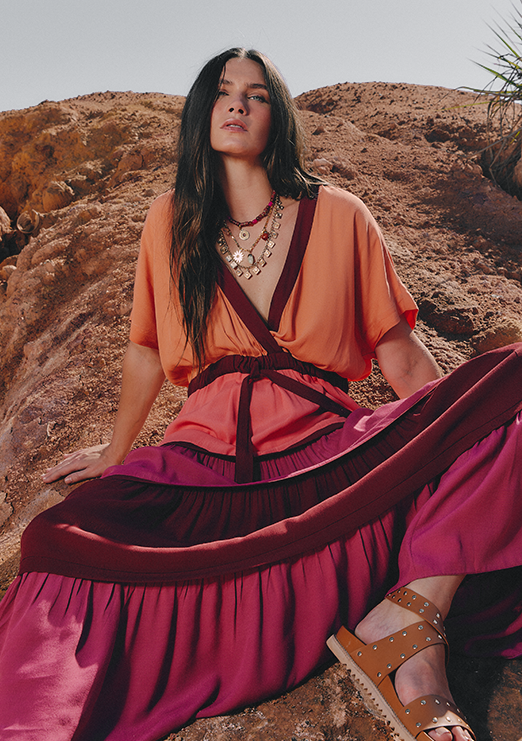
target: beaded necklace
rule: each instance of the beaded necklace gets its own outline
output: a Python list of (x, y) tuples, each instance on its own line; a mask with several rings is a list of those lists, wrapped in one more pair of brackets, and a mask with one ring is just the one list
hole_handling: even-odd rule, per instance
[(252, 253), (255, 248), (261, 239), (268, 241), (269, 237), (269, 233), (267, 229), (268, 223), (272, 214), (273, 206), (272, 206), (267, 214), (265, 223), (260, 234), (255, 240), (249, 248), (243, 245), (240, 246), (229, 228), (225, 223), (223, 226), (223, 231), (230, 237), (237, 247), (233, 253), (234, 260), (240, 265), (246, 256), (247, 265), (254, 265), (255, 259)]
[(275, 189), (271, 195), (270, 201), (262, 212), (257, 217), (250, 221), (241, 222), (234, 220), (231, 216), (227, 216), (227, 221), (240, 228), (239, 237), (243, 242), (250, 238), (250, 234), (248, 230), (243, 227), (253, 226), (256, 224), (269, 214), (272, 208), (276, 194)]
[[(277, 193), (274, 198), (272, 222), (269, 233), (266, 228), (272, 210), (272, 206), (267, 213), (267, 221), (263, 230), (250, 249), (246, 250), (241, 247), (228, 227), (224, 224), (220, 232), (218, 239), (219, 250), (228, 264), (239, 277), (243, 276), (247, 280), (260, 273), (262, 268), (266, 266), (266, 261), (272, 254), (279, 231), (284, 207)], [(254, 248), (261, 239), (265, 240), (266, 244), (257, 260), (252, 253)], [(231, 253), (226, 239), (225, 231), (237, 247), (233, 254)], [(246, 265), (242, 263), (246, 260)]]

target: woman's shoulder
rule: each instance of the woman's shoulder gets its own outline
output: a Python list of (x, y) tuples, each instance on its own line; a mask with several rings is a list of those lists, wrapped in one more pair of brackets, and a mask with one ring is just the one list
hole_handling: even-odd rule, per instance
[(362, 200), (351, 192), (340, 187), (328, 184), (319, 186), (318, 204), (327, 205), (349, 208), (356, 210), (362, 209), (367, 211), (367, 208)]
[(166, 245), (170, 244), (170, 239), (172, 220), (172, 191), (167, 191), (154, 199), (148, 210), (142, 234), (142, 249), (147, 249), (155, 251), (162, 245)]
[(360, 214), (366, 217), (371, 217), (369, 210), (362, 200), (351, 192), (336, 186), (327, 184), (320, 186), (318, 197), (318, 207), (324, 212), (338, 212), (346, 217), (350, 214), (354, 216)]
[(170, 217), (171, 213), (172, 205), (173, 190), (168, 190), (155, 198), (149, 208), (147, 216), (148, 219), (155, 219), (162, 220)]
[(171, 208), (171, 201), (172, 191), (167, 191), (154, 199), (148, 210), (144, 225), (142, 230), (140, 244), (140, 264), (153, 263), (156, 265), (162, 265), (169, 259), (169, 255), (171, 242), (171, 227), (172, 223)]

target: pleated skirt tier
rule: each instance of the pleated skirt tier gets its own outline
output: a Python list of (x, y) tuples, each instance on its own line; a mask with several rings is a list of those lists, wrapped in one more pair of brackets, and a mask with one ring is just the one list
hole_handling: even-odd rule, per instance
[(452, 646), (476, 655), (522, 656), (522, 508), (520, 464), (522, 445), (520, 346), (482, 356), (410, 398), (373, 411), (358, 410), (341, 426), (304, 446), (257, 461), (257, 481), (247, 485), (234, 484), (234, 461), (176, 444), (135, 451), (124, 465), (76, 489), (63, 503), (37, 516), (23, 538), (21, 572), (0, 604), (0, 738), (30, 741), (156, 741), (199, 717), (219, 715), (291, 689), (329, 660), (325, 639), (343, 623), (352, 629), (389, 589), (432, 574), (469, 574), (457, 594), (448, 624)]

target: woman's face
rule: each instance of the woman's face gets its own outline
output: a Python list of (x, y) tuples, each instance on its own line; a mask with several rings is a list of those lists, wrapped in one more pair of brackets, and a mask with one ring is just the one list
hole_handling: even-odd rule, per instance
[(223, 156), (245, 159), (258, 162), (266, 147), (270, 132), (271, 122), (271, 106), (262, 68), (255, 62), (249, 59), (233, 58), (226, 63), (220, 84), (218, 96), (212, 111), (210, 133), (210, 142), (212, 149)]

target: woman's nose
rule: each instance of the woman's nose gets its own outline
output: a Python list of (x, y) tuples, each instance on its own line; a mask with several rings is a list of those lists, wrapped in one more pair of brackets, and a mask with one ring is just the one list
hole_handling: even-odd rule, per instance
[(247, 114), (247, 105), (245, 100), (242, 96), (238, 96), (229, 102), (229, 113), (235, 112), (243, 114)]

